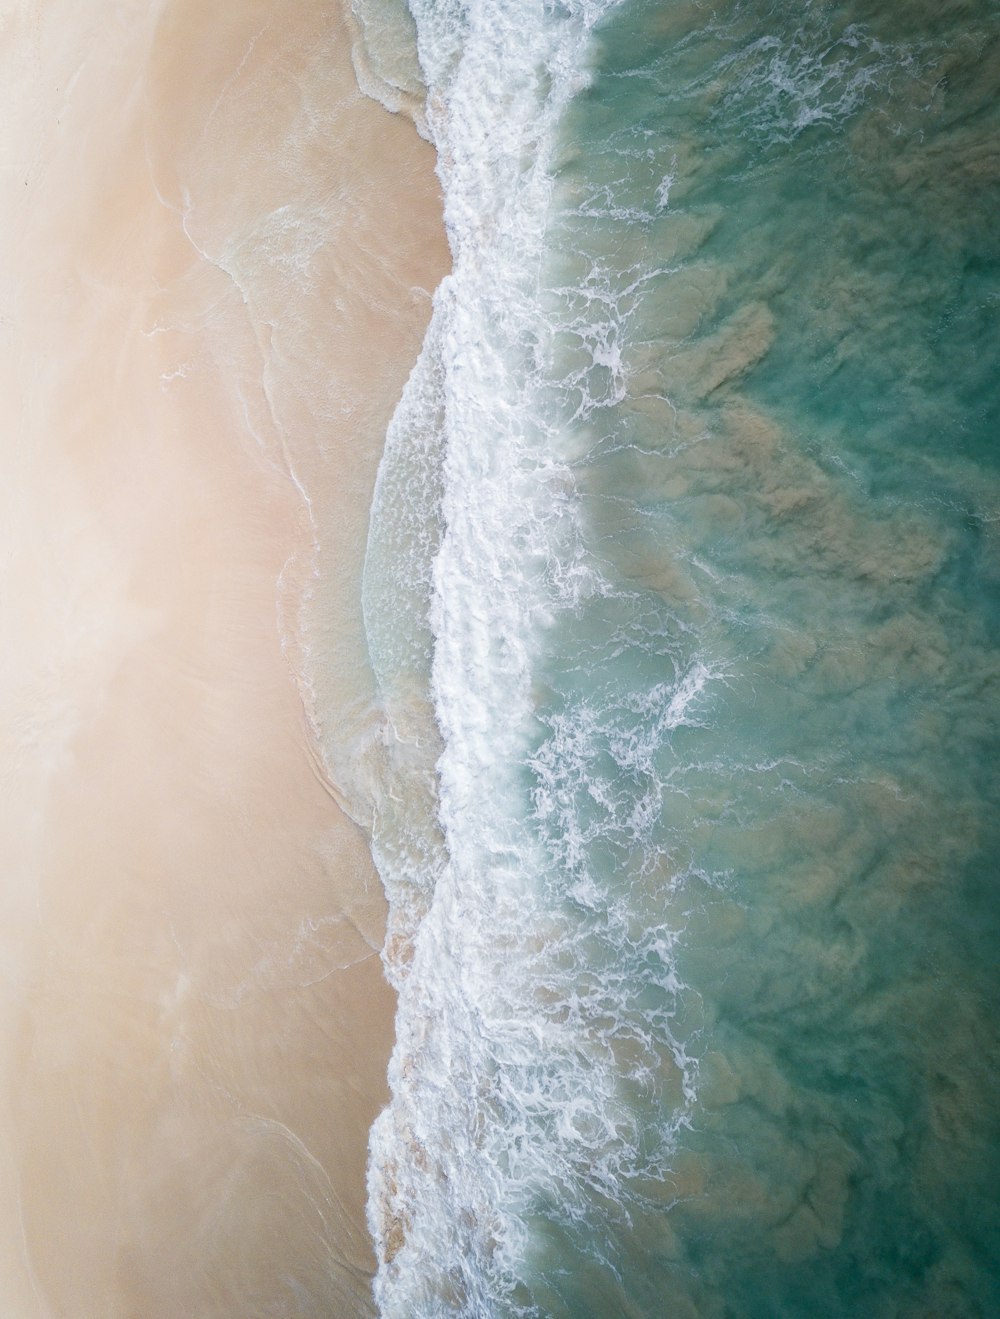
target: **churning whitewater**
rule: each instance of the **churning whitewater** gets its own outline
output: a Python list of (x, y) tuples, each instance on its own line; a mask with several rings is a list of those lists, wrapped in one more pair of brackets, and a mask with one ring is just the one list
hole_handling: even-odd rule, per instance
[(454, 269), (438, 291), (426, 343), (389, 431), (372, 513), (364, 591), (369, 648), (384, 711), (372, 846), (391, 906), (386, 969), (400, 995), (389, 1104), (371, 1134), (369, 1219), (380, 1261), (375, 1298), (386, 1317), (987, 1313), (998, 1300), (996, 1167), (995, 870), (1000, 485), (993, 442), (997, 409), (996, 110), (990, 91), (1000, 37), (993, 5), (739, 3), (690, 4), (412, 0), (412, 16), (383, 5), (363, 12), (372, 82), (391, 83), (437, 147)]
[[(533, 6), (497, 6), (417, 16), (438, 37), (421, 50), (432, 97), (427, 117), (442, 158), (454, 272), (439, 293), (429, 340), (390, 434), (373, 520), (366, 605), (373, 656), (399, 737), (420, 715), (405, 705), (429, 684), (441, 742), (436, 797), (402, 779), (396, 794), (424, 806), (420, 820), (379, 819), (375, 851), (392, 900), (392, 968), (401, 996), (392, 1078), (394, 1102), (373, 1133), (371, 1221), (386, 1265), (377, 1289), (384, 1313), (416, 1314), (450, 1304), (467, 1313), (489, 1313), (516, 1295), (522, 1261), (534, 1248), (532, 1222), (555, 1194), (567, 1219), (584, 1222), (593, 1196), (619, 1201), (630, 1179), (659, 1176), (693, 1090), (693, 1066), (671, 1028), (677, 993), (670, 926), (632, 931), (625, 905), (608, 906), (607, 883), (587, 858), (596, 836), (574, 800), (598, 727), (577, 710), (553, 717), (547, 729), (538, 716), (537, 664), (559, 619), (593, 597), (616, 594), (581, 533), (573, 488), (574, 418), (609, 402), (603, 374), (614, 346), (593, 343), (594, 380), (553, 370), (566, 330), (584, 342), (613, 332), (611, 303), (538, 320), (558, 124), (571, 98), (585, 86), (589, 27), (600, 11), (544, 16)], [(650, 845), (653, 742), (685, 719), (704, 685), (705, 670), (696, 668), (598, 715), (618, 722), (618, 771), (651, 780), (634, 801), (607, 802), (613, 817), (596, 832), (632, 834), (639, 851)], [(636, 1124), (636, 1100), (657, 1106), (666, 1090), (672, 1094), (655, 1129)], [(637, 739), (631, 731), (646, 703), (659, 732)], [(415, 590), (403, 637), (397, 600)], [(652, 846), (639, 868), (647, 873), (659, 863)], [(409, 736), (435, 741), (430, 729)]]

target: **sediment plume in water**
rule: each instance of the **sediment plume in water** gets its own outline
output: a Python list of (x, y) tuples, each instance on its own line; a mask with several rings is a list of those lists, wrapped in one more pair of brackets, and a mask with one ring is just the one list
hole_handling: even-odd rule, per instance
[(987, 2), (675, 4), (649, 0), (358, 1), (349, 17), (322, 6), (253, 2), (216, 14), (179, 1), (103, 11), (20, 4), (0, 32), (14, 116), (4, 138), (3, 404), (13, 480), (4, 484), (5, 764), (0, 1265), (14, 1315), (383, 1314), (387, 1319), (990, 1315), (1000, 1307), (996, 868), (1000, 558), (997, 9)]
[(392, 423), (376, 489), (365, 578), (365, 615), (372, 660), (394, 736), (372, 841), (390, 904), (387, 968), (399, 995), (390, 1104), (373, 1129), (369, 1215), (379, 1257), (375, 1293), (384, 1316), (635, 1316), (986, 1315), (1000, 1307), (997, 988), (998, 512), (998, 14), (993, 4), (661, 3), (657, 0), (486, 0), (471, 6), (412, 0), (429, 135), (437, 147), (454, 268), (439, 290), (424, 350)]

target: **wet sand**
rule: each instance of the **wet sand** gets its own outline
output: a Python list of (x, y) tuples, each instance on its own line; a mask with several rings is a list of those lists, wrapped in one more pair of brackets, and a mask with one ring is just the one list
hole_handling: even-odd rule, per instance
[(298, 0), (246, 0), (238, 6), (50, 1), (16, 6), (0, 27), (0, 67), (12, 110), (0, 135), (0, 417), (0, 596), (4, 633), (0, 665), (0, 1307), (10, 1319), (183, 1319), (367, 1314), (373, 1257), (363, 1222), (367, 1128), (383, 1103), (394, 1003), (380, 971), (383, 899), (361, 830), (340, 810), (314, 741), (320, 734), (331, 760), (372, 699), (360, 627), (359, 582), (367, 513), (382, 434), (418, 348), (446, 255), (432, 153), (407, 122), (359, 95), (351, 71), (348, 35), (337, 7)]

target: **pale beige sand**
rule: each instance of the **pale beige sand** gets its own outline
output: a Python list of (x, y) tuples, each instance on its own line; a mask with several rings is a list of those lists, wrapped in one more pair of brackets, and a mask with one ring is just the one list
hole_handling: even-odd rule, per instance
[[(367, 1127), (384, 1100), (393, 1006), (378, 960), (383, 901), (361, 832), (339, 811), (310, 742), (310, 718), (330, 742), (364, 718), (371, 685), (364, 668), (358, 595), (366, 518), (381, 436), (420, 344), (432, 290), (447, 262), (431, 152), (411, 127), (356, 92), (340, 11), (316, 0), (165, 0), (23, 0), (0, 16), (0, 67), (6, 111), (0, 141), (0, 1311), (5, 1319), (239, 1319), (367, 1314), (372, 1256), (363, 1221)], [(305, 645), (289, 639), (302, 614)]]

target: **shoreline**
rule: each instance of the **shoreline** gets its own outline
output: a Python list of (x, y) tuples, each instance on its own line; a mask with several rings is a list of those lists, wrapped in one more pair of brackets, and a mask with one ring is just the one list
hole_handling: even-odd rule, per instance
[[(154, 17), (135, 9), (105, 25), (61, 3), (28, 5), (11, 24), (0, 54), (19, 112), (0, 146), (8, 259), (0, 329), (7, 339), (4, 444), (16, 477), (6, 497), (7, 612), (19, 645), (4, 660), (2, 731), (10, 810), (0, 834), (11, 867), (4, 907), (1, 1107), (0, 1292), (19, 1319), (50, 1314), (220, 1317), (308, 1297), (308, 1313), (368, 1313), (374, 1258), (364, 1219), (368, 1127), (384, 1102), (395, 1003), (378, 961), (385, 903), (361, 829), (342, 813), (322, 769), (370, 717), (359, 602), (364, 533), (382, 436), (414, 359), (447, 256), (431, 147), (355, 86), (346, 24), (326, 6), (251, 3), (232, 16), (173, 0)], [(282, 616), (306, 627), (306, 649), (281, 636)]]

